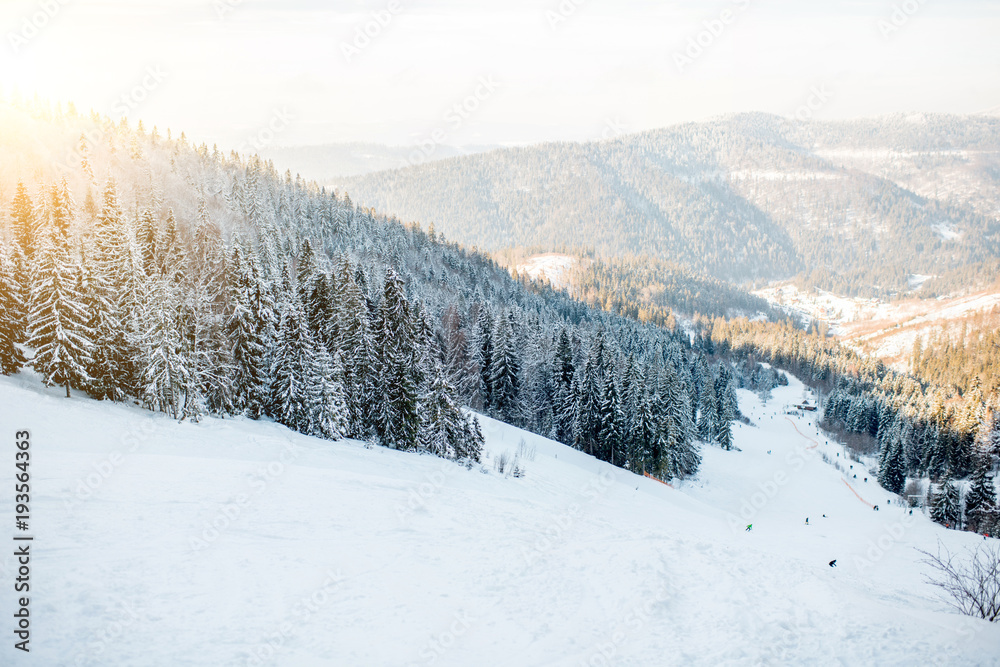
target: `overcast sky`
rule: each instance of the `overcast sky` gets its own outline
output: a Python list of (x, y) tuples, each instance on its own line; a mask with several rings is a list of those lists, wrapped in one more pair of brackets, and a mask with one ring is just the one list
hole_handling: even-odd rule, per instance
[(982, 112), (1000, 107), (1000, 2), (979, 0), (739, 0), (666, 2), (639, 0), (0, 0), (0, 89), (62, 101), (187, 132), (192, 139), (234, 148), (261, 136), (281, 146), (353, 140), (406, 145), (436, 136), (446, 144), (487, 144), (594, 138), (614, 132), (643, 130), (732, 112), (757, 110), (827, 119), (905, 111)]

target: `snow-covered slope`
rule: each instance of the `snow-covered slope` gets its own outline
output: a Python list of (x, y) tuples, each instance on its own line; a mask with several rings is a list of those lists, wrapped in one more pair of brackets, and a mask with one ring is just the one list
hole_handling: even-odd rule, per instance
[[(778, 408), (803, 396), (800, 382), (778, 390), (766, 406), (744, 391), (740, 403), (758, 426), (736, 428), (737, 453), (706, 449), (700, 476), (675, 488), (616, 469), (562, 445), (483, 419), (491, 461), (470, 470), (432, 457), (307, 438), (275, 425), (238, 420), (178, 424), (161, 415), (84, 399), (65, 399), (25, 375), (0, 379), (3, 427), (32, 430), (32, 639), (30, 656), (13, 650), (9, 626), (0, 653), (2, 665), (672, 665), (808, 664), (813, 665), (1000, 664), (1000, 627), (953, 614), (933, 595), (914, 547), (933, 548), (938, 538), (953, 547), (976, 541), (975, 535), (949, 532), (891, 505), (872, 479), (848, 483), (819, 453), (837, 461), (838, 448), (818, 437), (811, 417), (785, 418)], [(521, 438), (537, 451), (523, 478), (502, 478), (491, 465), (498, 452), (515, 451)], [(0, 614), (10, 626), (13, 610), (14, 550), (3, 550)], [(12, 525), (13, 447), (8, 443), (0, 480), (2, 516)]]

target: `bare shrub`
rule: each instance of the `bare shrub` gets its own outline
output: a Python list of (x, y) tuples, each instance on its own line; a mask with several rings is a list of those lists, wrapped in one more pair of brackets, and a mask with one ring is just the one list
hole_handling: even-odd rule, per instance
[(499, 474), (504, 475), (511, 463), (511, 454), (509, 450), (497, 455), (494, 460), (494, 468)]
[(529, 461), (534, 461), (536, 456), (536, 446), (534, 445), (529, 446), (523, 438), (521, 438), (518, 445), (517, 454), (520, 458)]
[(982, 618), (992, 622), (1000, 621), (1000, 549), (995, 545), (982, 544), (966, 552), (966, 558), (951, 553), (939, 541), (937, 554), (919, 550), (926, 557), (921, 561), (935, 569), (935, 573), (927, 577), (927, 581), (941, 590), (944, 601), (962, 614)]

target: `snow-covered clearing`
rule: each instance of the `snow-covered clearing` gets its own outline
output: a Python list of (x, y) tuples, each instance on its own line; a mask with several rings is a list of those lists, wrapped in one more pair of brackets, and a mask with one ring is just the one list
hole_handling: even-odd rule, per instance
[[(3, 579), (0, 613), (8, 625), (0, 657), (2, 665), (567, 665), (1000, 665), (1000, 626), (950, 613), (924, 579), (916, 547), (933, 549), (938, 539), (953, 547), (983, 541), (975, 535), (947, 531), (894, 505), (872, 479), (847, 482), (819, 453), (836, 461), (839, 448), (817, 435), (813, 415), (785, 418), (779, 408), (802, 399), (803, 386), (795, 379), (766, 405), (741, 390), (741, 406), (758, 426), (734, 429), (740, 453), (706, 449), (699, 477), (672, 488), (612, 467), (565, 446), (483, 419), (490, 459), (484, 472), (426, 456), (308, 438), (269, 423), (234, 420), (179, 424), (162, 415), (43, 390), (30, 375), (0, 379), (4, 428), (32, 430), (32, 654), (15, 652), (10, 630), (14, 601), (12, 548), (0, 557)], [(523, 479), (503, 478), (492, 469), (492, 456), (515, 449), (522, 438), (537, 451)], [(14, 447), (9, 446), (0, 481), (3, 516), (12, 525)]]
[(518, 272), (526, 272), (534, 280), (547, 279), (555, 288), (560, 289), (567, 287), (567, 281), (565, 275), (576, 263), (577, 259), (571, 256), (553, 253), (531, 256), (524, 263), (517, 266)]

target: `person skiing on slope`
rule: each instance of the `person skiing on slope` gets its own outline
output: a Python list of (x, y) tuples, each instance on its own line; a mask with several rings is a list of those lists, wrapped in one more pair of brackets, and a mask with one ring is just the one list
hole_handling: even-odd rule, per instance
[(805, 520), (805, 525), (809, 525), (809, 519), (808, 516)]
[(752, 523), (747, 525), (746, 530), (748, 532), (752, 530)]
[(836, 559), (830, 561), (829, 566), (832, 568), (836, 567)]

